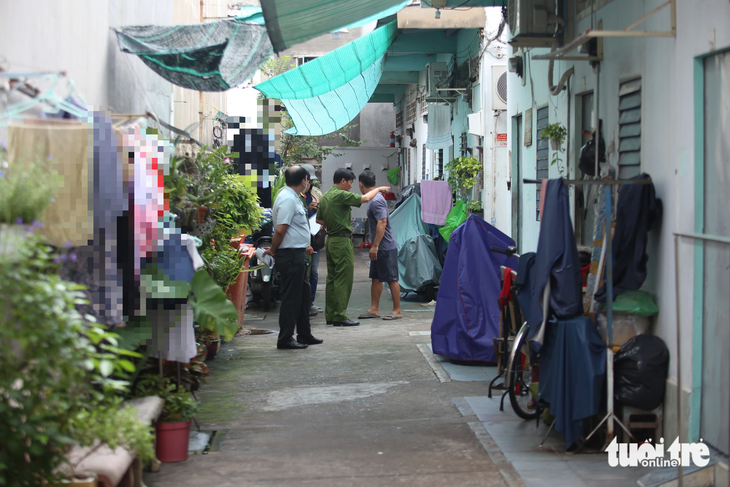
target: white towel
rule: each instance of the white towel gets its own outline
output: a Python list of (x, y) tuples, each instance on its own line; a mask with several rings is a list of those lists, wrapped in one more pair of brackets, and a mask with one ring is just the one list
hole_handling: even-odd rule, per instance
[(453, 145), (452, 131), (451, 126), (451, 110), (449, 105), (429, 103), (428, 110), (428, 135), (425, 148), (434, 150), (447, 148)]

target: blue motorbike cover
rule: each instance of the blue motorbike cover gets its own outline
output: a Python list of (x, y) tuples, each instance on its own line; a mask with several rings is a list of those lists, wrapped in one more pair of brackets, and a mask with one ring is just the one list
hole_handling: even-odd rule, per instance
[(471, 216), (452, 233), (448, 248), (438, 293), (435, 313), (431, 327), (432, 348), (434, 353), (456, 360), (495, 362), (493, 339), (499, 335), (499, 313), (498, 298), (500, 291), (500, 265), (517, 269), (517, 258), (491, 251), (491, 246), (504, 249), (515, 244), (514, 240), (475, 215)]

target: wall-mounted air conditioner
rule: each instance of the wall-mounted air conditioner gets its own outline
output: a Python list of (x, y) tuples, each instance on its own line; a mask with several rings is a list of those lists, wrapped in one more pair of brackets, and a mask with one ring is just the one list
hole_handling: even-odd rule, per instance
[(550, 46), (554, 40), (556, 30), (557, 14), (556, 0), (509, 0), (508, 7), (508, 24), (510, 31), (510, 43), (514, 46), (535, 47)]
[(492, 110), (507, 110), (507, 66), (492, 66)]
[(448, 95), (448, 92), (439, 92), (437, 88), (447, 88), (446, 83), (448, 79), (447, 63), (443, 62), (426, 63), (426, 73), (427, 77), (426, 81), (427, 89), (427, 98), (443, 97)]

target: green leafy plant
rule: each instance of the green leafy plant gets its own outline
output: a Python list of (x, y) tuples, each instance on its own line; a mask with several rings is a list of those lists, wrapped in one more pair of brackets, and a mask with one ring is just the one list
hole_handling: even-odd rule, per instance
[(155, 395), (163, 399), (164, 403), (162, 413), (159, 420), (161, 422), (182, 422), (191, 420), (197, 411), (199, 404), (190, 392), (183, 387), (175, 384), (171, 378), (152, 374), (149, 374), (139, 378), (135, 386), (134, 393), (134, 397), (142, 397), (150, 395)]
[(551, 165), (559, 164), (558, 166), (561, 176), (563, 175), (563, 168), (559, 165), (562, 161), (560, 154), (566, 151), (561, 147), (567, 136), (567, 129), (559, 123), (554, 123), (546, 126), (541, 132), (541, 138), (549, 138), (557, 148), (553, 148), (554, 152), (551, 161)]
[(232, 302), (228, 300), (224, 292), (209, 275), (205, 270), (201, 268), (193, 277), (191, 284), (192, 293), (189, 299), (189, 303), (193, 310), (195, 321), (200, 325), (202, 329), (214, 331), (230, 342), (238, 331), (238, 313)]
[(275, 203), (276, 198), (281, 190), (285, 187), (285, 178), (282, 170), (280, 170), (272, 186), (272, 207), (274, 201)]
[(215, 282), (221, 289), (226, 290), (229, 286), (235, 282), (242, 270), (244, 263), (244, 258), (238, 250), (233, 248), (226, 244), (220, 244), (215, 246), (210, 246), (204, 250), (201, 255), (206, 264), (206, 269)]
[(179, 217), (182, 228), (189, 227), (199, 215), (200, 208), (204, 206), (208, 208), (215, 209), (220, 207), (220, 202), (227, 186), (227, 180), (231, 173), (230, 161), (227, 155), (227, 145), (214, 150), (208, 147), (200, 148), (195, 157), (185, 156), (176, 156), (172, 158), (168, 173), (165, 177), (165, 192), (170, 204), (170, 211)]
[(240, 228), (245, 228), (250, 231), (254, 231), (258, 228), (263, 214), (263, 210), (259, 204), (259, 199), (256, 191), (248, 187), (245, 182), (243, 176), (235, 175), (229, 175), (224, 178), (225, 188), (220, 197), (220, 207), (216, 212), (217, 225), (221, 225), (226, 227), (232, 231), (235, 236)]
[(473, 213), (478, 212), (483, 210), (483, 206), (481, 201), (470, 201), (467, 206), (468, 210)]
[(482, 163), (475, 157), (466, 157), (462, 156), (454, 159), (448, 163), (444, 168), (448, 173), (448, 183), (452, 190), (459, 193), (463, 201), (468, 202), (470, 191), (477, 182), (476, 178), (482, 170)]
[(560, 144), (562, 144), (567, 136), (567, 130), (562, 124), (558, 123), (554, 123), (546, 126), (541, 132), (541, 138), (549, 138), (556, 141)]
[(30, 223), (36, 220), (40, 220), (43, 213), (57, 192), (62, 179), (52, 167), (52, 161), (44, 161), (37, 158), (18, 161), (12, 164), (8, 164), (6, 151), (0, 147), (0, 223)]
[(128, 389), (127, 374), (136, 370), (133, 361), (140, 354), (119, 348), (118, 336), (93, 321), (93, 317), (81, 315), (76, 308), (76, 304), (87, 304), (81, 291), (84, 287), (62, 280), (58, 275), (57, 254), (37, 236), (33, 235), (12, 256), (0, 255), (0, 418), (0, 485), (37, 485), (41, 479), (51, 482), (64, 477), (69, 473), (59, 468), (64, 462), (64, 455), (72, 445), (91, 446), (97, 438), (112, 447), (123, 445), (135, 451), (144, 458), (150, 458), (150, 432), (126, 411), (119, 408), (121, 395)]

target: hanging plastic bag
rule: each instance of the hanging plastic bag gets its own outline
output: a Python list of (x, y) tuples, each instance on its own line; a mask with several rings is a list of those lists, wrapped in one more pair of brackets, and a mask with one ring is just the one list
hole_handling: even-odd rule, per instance
[(449, 243), (451, 233), (457, 228), (466, 220), (468, 216), (466, 208), (466, 204), (462, 201), (458, 201), (451, 210), (447, 216), (445, 221), (445, 225), (439, 229), (439, 232), (446, 242)]
[[(591, 138), (581, 149), (579, 157), (579, 167), (582, 172), (590, 176), (595, 176), (595, 165), (596, 149), (595, 145), (596, 137), (596, 132), (594, 131)], [(605, 141), (602, 135), (602, 120), (599, 124), (598, 136), (599, 162), (606, 162), (606, 148)]]
[(399, 180), (400, 165), (396, 167), (388, 170), (387, 173), (387, 178), (389, 182), (393, 185), (397, 185)]

